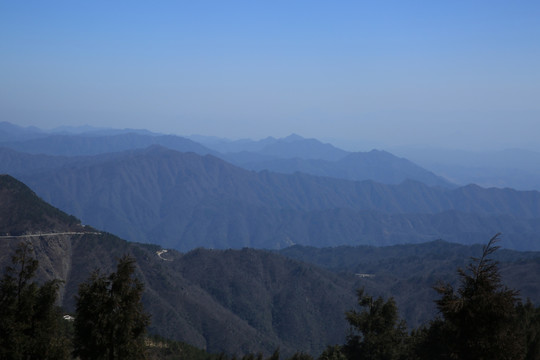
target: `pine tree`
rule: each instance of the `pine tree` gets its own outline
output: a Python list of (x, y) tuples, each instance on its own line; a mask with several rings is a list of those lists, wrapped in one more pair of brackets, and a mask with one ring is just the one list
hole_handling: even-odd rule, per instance
[(477, 360), (520, 359), (524, 358), (524, 341), (516, 310), (519, 301), (517, 292), (509, 289), (502, 284), (497, 263), (488, 257), (500, 247), (494, 245), (499, 240), (496, 234), (484, 248), (480, 258), (473, 258), (466, 270), (459, 269), (460, 286), (456, 291), (449, 283), (442, 283), (434, 288), (442, 296), (436, 303), (442, 317), (432, 322), (430, 328), (423, 333), (424, 340), (421, 344), (425, 358), (452, 359), (473, 359)]
[(60, 280), (51, 280), (40, 286), (32, 280), (39, 265), (38, 261), (34, 258), (32, 245), (27, 241), (19, 244), (12, 258), (12, 266), (8, 266), (3, 277), (0, 281), (0, 359), (58, 359), (69, 358), (69, 340), (61, 330), (61, 314), (56, 303)]
[(149, 317), (144, 311), (141, 300), (144, 289), (143, 283), (133, 277), (135, 266), (135, 259), (125, 255), (117, 264), (117, 271), (107, 276), (95, 271), (88, 280), (80, 285), (76, 303), (74, 354), (82, 359), (145, 359), (145, 336), (146, 329), (149, 324)]
[(399, 318), (398, 309), (393, 298), (385, 301), (380, 297), (375, 300), (370, 296), (364, 294), (364, 289), (358, 290), (358, 303), (363, 310), (359, 312), (354, 310), (346, 313), (346, 317), (353, 330), (343, 348), (343, 351), (349, 359), (393, 360), (403, 358), (405, 351), (405, 346), (408, 335), (406, 329), (405, 322)]
[(321, 354), (318, 358), (318, 360), (347, 360), (347, 358), (343, 352), (342, 351), (341, 346), (337, 345), (331, 345), (326, 347), (326, 348)]
[(528, 300), (523, 304), (518, 304), (517, 311), (524, 338), (526, 351), (524, 358), (526, 360), (533, 360), (540, 359), (540, 307), (534, 306), (530, 300)]

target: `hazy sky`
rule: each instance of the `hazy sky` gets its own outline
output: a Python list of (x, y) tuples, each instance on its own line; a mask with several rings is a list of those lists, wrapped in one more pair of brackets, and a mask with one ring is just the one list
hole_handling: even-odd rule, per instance
[(392, 145), (419, 143), (451, 147), (534, 146), (540, 137), (540, 1), (455, 0), (347, 1), (257, 1), (95, 1), (8, 1), (0, 1), (0, 120), (46, 128), (64, 125), (83, 125), (138, 128), (183, 135), (198, 134), (237, 138), (248, 137), (285, 136), (294, 132), (307, 137), (348, 139)]

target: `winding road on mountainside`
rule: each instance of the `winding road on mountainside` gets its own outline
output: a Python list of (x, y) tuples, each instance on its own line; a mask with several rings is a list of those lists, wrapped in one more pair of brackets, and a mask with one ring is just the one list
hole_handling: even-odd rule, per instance
[[(16, 235), (0, 235), (0, 239), (11, 238), (19, 238), (40, 237), (50, 236), (67, 235), (83, 235), (88, 234), (99, 235), (103, 234), (100, 232), (58, 232), (54, 233), (38, 233), (34, 234)], [(155, 253), (159, 258), (165, 261), (172, 261), (172, 259), (166, 259), (161, 255), (168, 252), (168, 250), (160, 250)]]
[(37, 237), (49, 236), (68, 235), (82, 235), (87, 234), (100, 235), (103, 233), (97, 232), (59, 232), (55, 233), (38, 233), (34, 234), (14, 235), (0, 235), (0, 239), (3, 238), (18, 238)]

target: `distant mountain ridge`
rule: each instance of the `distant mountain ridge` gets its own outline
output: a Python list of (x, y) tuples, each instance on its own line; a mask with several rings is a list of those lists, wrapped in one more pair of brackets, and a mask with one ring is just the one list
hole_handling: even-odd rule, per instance
[(321, 142), (315, 139), (307, 139), (294, 133), (284, 138), (280, 138), (268, 137), (257, 141), (246, 139), (232, 141), (224, 139), (200, 136), (189, 137), (196, 141), (225, 155), (229, 155), (237, 153), (253, 153), (261, 156), (275, 159), (296, 158), (333, 161), (339, 160), (349, 154), (348, 152), (340, 149), (330, 144)]
[(306, 139), (293, 133), (292, 135), (276, 141), (267, 145), (258, 152), (261, 154), (281, 158), (290, 158), (292, 157), (306, 159), (324, 160), (329, 161), (336, 161), (344, 157), (349, 153), (345, 151), (337, 148), (330, 144), (325, 144), (315, 139)]
[(398, 184), (408, 179), (422, 182), (428, 185), (446, 187), (456, 187), (453, 184), (405, 159), (397, 157), (385, 151), (373, 150), (369, 152), (350, 153), (334, 161), (296, 158), (288, 159), (274, 159), (254, 156), (250, 158), (247, 153), (228, 154), (223, 158), (244, 168), (259, 171), (266, 170), (290, 174), (297, 172), (301, 172), (312, 175), (330, 177), (349, 180), (371, 180), (387, 184)]
[(193, 137), (206, 146), (220, 152), (218, 156), (227, 161), (247, 169), (258, 171), (266, 170), (289, 174), (297, 172), (301, 172), (312, 175), (331, 177), (350, 180), (372, 180), (388, 184), (398, 184), (406, 180), (416, 180), (433, 186), (454, 187), (452, 183), (436, 175), (405, 159), (399, 158), (387, 152), (374, 150), (367, 152), (348, 152), (337, 148), (330, 144), (326, 144), (314, 139), (306, 139), (296, 134), (280, 139), (276, 139), (271, 137), (256, 141), (245, 140), (229, 141), (203, 137)]
[[(373, 180), (389, 184), (396, 184), (408, 179), (424, 182), (429, 185), (451, 187), (476, 183), (483, 187), (513, 188), (520, 190), (540, 190), (540, 152), (522, 149), (510, 149), (484, 152), (403, 146), (384, 149), (398, 155), (394, 160), (399, 159), (412, 161), (415, 167), (405, 169), (401, 166), (391, 170), (393, 164), (381, 163), (376, 172), (380, 175), (390, 170), (391, 176), (378, 178), (366, 171), (359, 171), (367, 165), (359, 161), (347, 164), (354, 169), (338, 167), (334, 172), (336, 164), (314, 163), (314, 161), (337, 161), (348, 154), (354, 154), (314, 139), (306, 139), (294, 134), (281, 139), (270, 137), (256, 141), (248, 139), (231, 140), (208, 136), (192, 135), (188, 137), (196, 144), (178, 146), (174, 140), (158, 141), (154, 138), (164, 137), (182, 138), (178, 136), (160, 134), (140, 129), (124, 129), (94, 128), (89, 126), (75, 127), (61, 127), (46, 131), (33, 127), (22, 127), (6, 122), (0, 122), (0, 146), (9, 147), (18, 151), (71, 156), (75, 154), (96, 154), (105, 151), (120, 151), (146, 147), (152, 144), (158, 144), (180, 151), (192, 151), (203, 155), (211, 153), (237, 165), (250, 169), (263, 169), (287, 173), (299, 171), (317, 175), (336, 177), (346, 176), (353, 180)], [(86, 149), (84, 153), (74, 145), (74, 149), (48, 149), (49, 145), (44, 147), (36, 145), (29, 140), (58, 135), (69, 136), (78, 136), (107, 137), (127, 134), (135, 134), (154, 139), (141, 142), (133, 142), (129, 145), (120, 147)], [(356, 154), (370, 154), (361, 151)], [(19, 143), (27, 141), (24, 145)]]
[[(386, 152), (350, 153), (314, 139), (307, 139), (295, 134), (282, 139), (268, 138), (258, 141), (243, 140), (231, 142), (207, 137), (193, 137), (204, 142), (207, 146), (183, 137), (151, 133), (143, 130), (133, 130), (97, 129), (85, 127), (81, 128), (59, 128), (50, 133), (40, 132), (29, 139), (16, 137), (12, 139), (8, 135), (4, 141), (0, 135), (0, 146), (27, 153), (61, 156), (84, 156), (146, 148), (153, 145), (158, 145), (182, 152), (194, 152), (201, 155), (211, 154), (239, 166), (252, 170), (266, 170), (285, 173), (303, 172), (314, 175), (357, 180), (372, 180), (384, 183), (397, 184), (408, 179), (424, 182), (429, 185), (448, 187), (453, 186), (450, 182), (404, 159), (400, 159)], [(25, 133), (30, 130), (6, 123), (4, 127)], [(238, 152), (229, 152), (236, 148)]]
[(9, 141), (19, 140), (23, 140), (35, 138), (45, 135), (43, 131), (35, 127), (21, 127), (5, 121), (1, 121), (0, 124), (0, 142)]
[(81, 156), (96, 155), (145, 148), (154, 145), (160, 145), (175, 150), (185, 152), (195, 152), (203, 155), (213, 153), (213, 151), (203, 146), (188, 139), (171, 135), (151, 135), (135, 133), (119, 133), (121, 134), (104, 135), (88, 134), (51, 135), (27, 140), (17, 141), (4, 141), (0, 146), (7, 147), (22, 152), (34, 154), (41, 154), (63, 156)]
[(429, 148), (402, 147), (391, 149), (391, 151), (407, 158), (422, 166), (430, 169), (438, 174), (459, 184), (475, 183), (484, 187), (497, 187), (502, 188), (507, 187), (519, 190), (540, 190), (540, 154), (539, 150), (512, 149), (481, 151), (472, 151)]
[(212, 156), (202, 156), (192, 153), (180, 153), (160, 147), (148, 149), (126, 152), (98, 161), (94, 158), (52, 171), (19, 176), (43, 198), (62, 209), (74, 214), (86, 223), (116, 233), (129, 240), (154, 243), (184, 251), (199, 246), (222, 248), (260, 247), (265, 248), (278, 248), (296, 244), (327, 246), (350, 244), (389, 244), (443, 239), (468, 243), (478, 235), (487, 236), (494, 232), (503, 231), (515, 249), (538, 249), (537, 220), (540, 216), (540, 192), (520, 192), (508, 189), (484, 189), (473, 185), (452, 190), (433, 187), (411, 181), (396, 185), (385, 185), (370, 181), (358, 182), (312, 176), (300, 173), (289, 175), (266, 172), (257, 173), (236, 167)]
[[(184, 251), (201, 246), (216, 248), (233, 248), (250, 247), (276, 249), (296, 244), (326, 246), (370, 244), (383, 245), (444, 239), (468, 244), (476, 238), (503, 231), (507, 237), (509, 246), (516, 249), (538, 249), (540, 245), (538, 227), (540, 217), (539, 192), (502, 189), (486, 189), (473, 185), (458, 188), (447, 185), (434, 175), (406, 160), (381, 151), (348, 154), (338, 160), (302, 159), (278, 159), (279, 153), (246, 152), (233, 154), (243, 156), (239, 161), (254, 167), (264, 161), (266, 168), (276, 167), (276, 173), (265, 170), (250, 171), (219, 159), (224, 156), (188, 139), (126, 130), (105, 135), (55, 135), (3, 144), (22, 148), (31, 143), (38, 155), (0, 147), (0, 172), (9, 173), (26, 182), (42, 197), (56, 206), (79, 217), (86, 223), (115, 233), (131, 241), (150, 242)], [(258, 142), (241, 142), (238, 146), (258, 146), (261, 151), (282, 143), (290, 147), (283, 154), (303, 156), (304, 149), (327, 149), (326, 144), (294, 135), (283, 139), (268, 138)], [(63, 156), (44, 155), (48, 152), (69, 153)], [(96, 152), (100, 155), (74, 156), (76, 154)], [(132, 147), (138, 149), (119, 152), (107, 152)], [(419, 179), (431, 186), (407, 178)], [(372, 180), (354, 181), (366, 177)], [(181, 152), (169, 149), (176, 146)], [(308, 171), (320, 176), (307, 175)]]

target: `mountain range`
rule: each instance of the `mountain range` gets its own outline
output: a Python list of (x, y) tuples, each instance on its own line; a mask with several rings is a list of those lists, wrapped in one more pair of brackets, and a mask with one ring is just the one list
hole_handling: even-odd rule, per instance
[(61, 131), (50, 133), (45, 133), (36, 129), (19, 128), (11, 123), (0, 123), (0, 147), (15, 150), (23, 153), (62, 156), (87, 156), (146, 148), (153, 145), (158, 145), (182, 152), (192, 152), (202, 155), (210, 154), (250, 170), (266, 170), (287, 173), (302, 172), (310, 174), (355, 180), (365, 180), (369, 179), (386, 183), (398, 183), (408, 179), (420, 181), (428, 184), (449, 187), (451, 183), (408, 161), (384, 152), (350, 153), (314, 139), (305, 139), (295, 134), (283, 139), (268, 138), (260, 141), (239, 141), (240, 145), (227, 147), (217, 146), (221, 150), (238, 149), (238, 152), (221, 152), (181, 136), (155, 134), (144, 131), (125, 130), (107, 131), (103, 129), (83, 132), (71, 132)]
[[(151, 333), (186, 342), (211, 352), (222, 352), (239, 355), (248, 352), (272, 353), (278, 347), (284, 356), (297, 351), (318, 354), (327, 345), (342, 343), (348, 331), (344, 313), (356, 306), (355, 290), (361, 287), (374, 296), (394, 296), (401, 312), (410, 326), (418, 326), (435, 315), (433, 300), (436, 293), (430, 288), (439, 280), (456, 282), (456, 268), (466, 265), (469, 257), (481, 253), (480, 245), (466, 246), (441, 241), (385, 247), (372, 246), (321, 248), (294, 246), (278, 251), (248, 249), (234, 250), (214, 250), (199, 248), (186, 253), (163, 249), (155, 245), (128, 242), (108, 233), (81, 224), (79, 220), (45, 203), (25, 185), (10, 176), (2, 175), (0, 182), (0, 267), (9, 264), (9, 256), (20, 241), (30, 241), (40, 265), (38, 274), (41, 281), (56, 278), (64, 281), (61, 291), (61, 304), (68, 312), (73, 310), (77, 287), (97, 268), (106, 273), (114, 270), (116, 259), (127, 253), (136, 258), (136, 276), (145, 283), (143, 303), (152, 318)], [(496, 255), (505, 282), (509, 287), (521, 290), (521, 296), (537, 303), (540, 299), (540, 285), (536, 279), (540, 269), (540, 253), (500, 250)]]
[[(323, 143), (315, 139), (306, 139), (294, 134), (282, 139), (270, 137), (260, 140), (243, 139), (231, 140), (215, 137), (193, 135), (185, 138), (179, 136), (158, 134), (142, 129), (119, 129), (65, 126), (46, 131), (35, 127), (22, 127), (6, 122), (0, 122), (0, 146), (8, 147), (25, 152), (36, 151), (40, 153), (72, 156), (76, 154), (86, 155), (140, 148), (156, 144), (182, 151), (193, 151), (202, 155), (212, 154), (237, 165), (256, 170), (263, 169), (291, 173), (297, 171), (332, 177), (343, 177), (353, 180), (373, 180), (384, 183), (398, 183), (406, 179), (410, 179), (437, 186), (460, 186), (474, 183), (484, 187), (506, 187), (522, 190), (540, 190), (540, 163), (538, 150), (512, 149), (478, 151), (429, 148), (417, 146), (388, 147), (392, 154), (383, 151), (387, 157), (391, 155), (394, 165), (390, 166), (378, 156), (365, 164), (361, 161), (339, 165), (331, 163), (341, 160), (349, 155), (359, 154), (361, 159), (371, 153), (345, 151), (327, 143)], [(58, 142), (70, 141), (73, 147), (62, 147)], [(366, 143), (354, 144), (358, 148), (366, 148)], [(391, 176), (380, 176), (389, 171), (393, 172)], [(46, 142), (38, 139), (49, 138)], [(377, 150), (373, 155), (382, 152)]]
[(508, 189), (484, 189), (474, 185), (452, 189), (428, 186), (418, 182), (406, 181), (398, 185), (387, 185), (370, 181), (359, 182), (304, 174), (282, 174), (265, 171), (255, 172), (242, 169), (210, 155), (202, 156), (192, 153), (182, 153), (161, 147), (155, 147), (95, 157), (80, 157), (59, 167), (18, 176), (48, 202), (80, 218), (86, 223), (114, 233), (131, 241), (148, 242), (183, 251), (201, 246), (215, 248), (234, 248), (251, 247), (275, 249), (297, 244), (317, 246), (356, 245), (364, 244), (385, 245), (441, 239), (469, 244), (499, 231), (504, 232), (509, 248), (538, 250), (538, 232), (540, 212), (540, 192), (521, 192)]
[[(320, 247), (346, 245), (386, 245), (423, 242), (439, 239), (471, 245), (498, 232), (503, 232), (509, 248), (524, 250), (540, 250), (540, 192), (493, 188), (487, 189), (474, 185), (459, 187), (450, 184), (405, 159), (400, 159), (386, 152), (348, 153), (327, 144), (294, 135), (284, 139), (269, 138), (256, 142), (247, 140), (222, 144), (216, 148), (242, 151), (222, 154), (186, 138), (127, 131), (99, 131), (78, 133), (46, 134), (36, 131), (33, 139), (28, 137), (34, 129), (21, 129), (1, 123), (13, 134), (12, 141), (4, 141), (0, 153), (0, 172), (12, 174), (27, 184), (41, 197), (55, 206), (78, 217), (85, 223), (116, 234), (128, 240), (156, 244), (181, 251), (202, 247), (226, 249), (248, 247), (277, 249), (296, 244)], [(238, 159), (244, 155), (243, 167), (223, 160), (229, 157)], [(279, 171), (271, 172), (260, 164), (281, 167)], [(294, 170), (305, 166), (312, 169), (301, 172)], [(356, 180), (363, 177), (381, 180)], [(253, 161), (257, 157), (266, 161)]]

